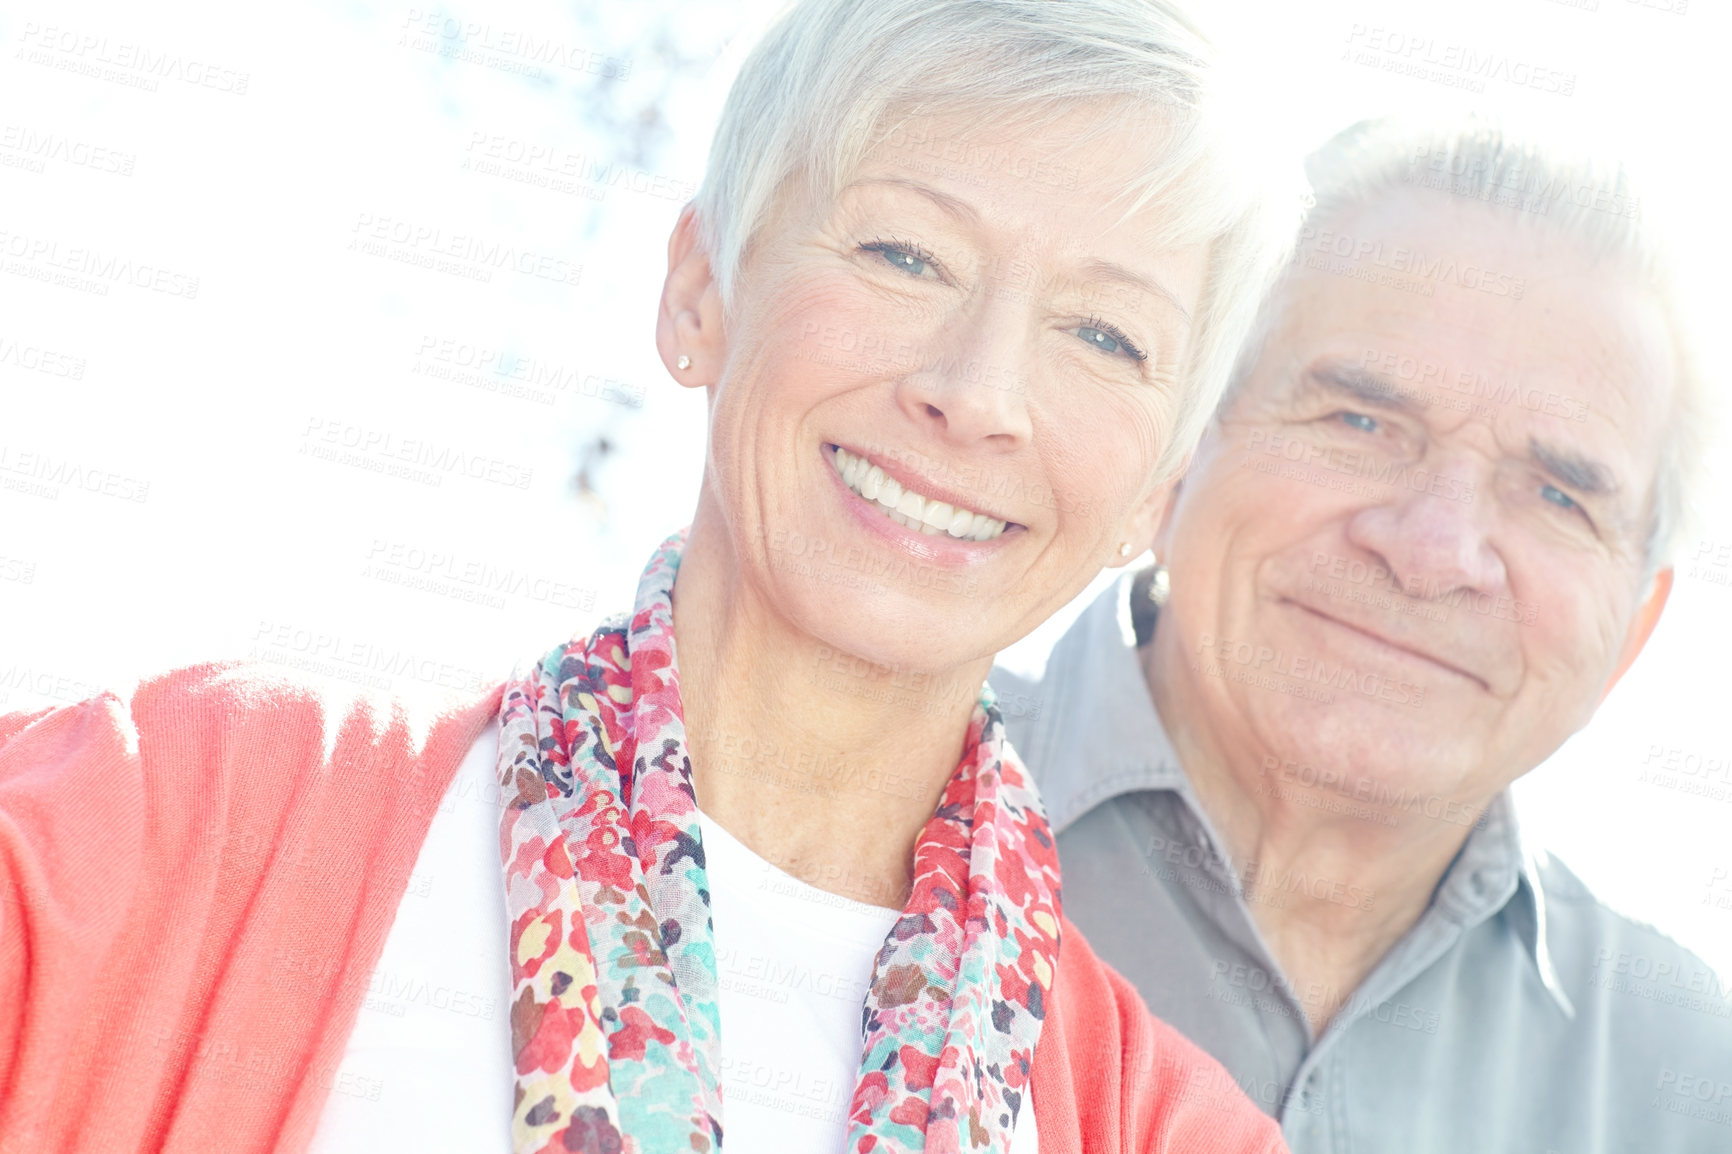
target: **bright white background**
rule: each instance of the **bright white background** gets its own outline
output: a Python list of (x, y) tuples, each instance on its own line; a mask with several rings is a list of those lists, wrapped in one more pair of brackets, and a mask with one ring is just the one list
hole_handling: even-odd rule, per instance
[[(668, 229), (701, 168), (714, 113), (769, 4), (718, 2), (391, 4), (329, 0), (282, 6), (22, 0), (0, 15), (0, 711), (51, 703), (179, 663), (250, 654), (365, 680), (376, 676), (342, 658), (414, 667), (447, 684), (498, 676), (627, 599), (647, 551), (690, 515), (703, 457), (702, 399), (669, 383), (650, 344)], [(1724, 381), (1729, 217), (1727, 14), (1698, 0), (1212, 1), (1255, 111), (1272, 140), (1300, 152), (1356, 118), (1390, 111), (1469, 107), (1498, 110), (1622, 150), (1652, 181), (1644, 208), (1683, 238), (1692, 303), (1706, 328), (1711, 376)], [(1588, 728), (1520, 786), (1528, 821), (1602, 893), (1732, 970), (1732, 720), (1726, 671), (1732, 602), (1732, 502), (1722, 469), (1684, 559), (1672, 604), (1647, 653)], [(1568, 97), (1492, 81), (1477, 93), (1343, 59), (1375, 29), (1485, 53), (1575, 76)], [(437, 485), (307, 453), (327, 429), (391, 452), (461, 457), (481, 478), (434, 469)], [(435, 233), (473, 256), (450, 271), (413, 264)], [(355, 241), (383, 220), (427, 240), (372, 249)], [(488, 264), (486, 253), (507, 250), (565, 283)], [(1671, 750), (1697, 772), (1641, 780)], [(1011, 655), (1036, 664), (1061, 619)]]

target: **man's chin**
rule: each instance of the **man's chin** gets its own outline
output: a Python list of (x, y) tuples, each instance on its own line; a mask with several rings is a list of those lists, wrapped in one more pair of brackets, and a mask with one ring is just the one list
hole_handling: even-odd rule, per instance
[(1463, 739), (1464, 728), (1438, 715), (1411, 716), (1413, 710), (1374, 701), (1346, 703), (1338, 700), (1330, 703), (1310, 702), (1305, 708), (1281, 707), (1255, 725), (1267, 752), (1256, 769), (1258, 781), (1326, 794), (1378, 809), (1391, 804), (1401, 809), (1457, 797), (1467, 775), (1483, 761), (1476, 747)]

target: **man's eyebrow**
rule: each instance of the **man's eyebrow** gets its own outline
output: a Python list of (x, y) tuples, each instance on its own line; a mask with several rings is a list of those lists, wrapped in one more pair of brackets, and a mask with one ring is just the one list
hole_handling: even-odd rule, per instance
[(1311, 365), (1304, 374), (1309, 381), (1325, 390), (1352, 398), (1371, 406), (1407, 412), (1422, 412), (1427, 406), (1423, 399), (1401, 391), (1387, 379), (1346, 362), (1329, 360)]
[(1613, 470), (1607, 466), (1572, 450), (1546, 444), (1535, 438), (1529, 438), (1529, 455), (1543, 470), (1570, 487), (1584, 494), (1598, 496), (1615, 494), (1619, 488)]

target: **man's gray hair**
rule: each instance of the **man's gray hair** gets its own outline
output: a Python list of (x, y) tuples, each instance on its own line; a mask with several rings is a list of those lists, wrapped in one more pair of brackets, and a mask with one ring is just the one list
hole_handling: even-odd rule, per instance
[(1181, 469), (1212, 413), (1262, 292), (1281, 266), (1300, 208), (1297, 190), (1284, 205), (1278, 172), (1249, 158), (1241, 135), (1230, 131), (1212, 86), (1215, 49), (1177, 0), (799, 0), (773, 25), (744, 62), (723, 108), (696, 203), (706, 249), (726, 308), (732, 312), (742, 260), (779, 201), (793, 186), (832, 197), (843, 188), (871, 146), (911, 118), (946, 111), (978, 111), (986, 125), (1016, 114), (1048, 119), (1083, 106), (1100, 109), (1098, 132), (1146, 132), (1151, 111), (1168, 130), (1157, 160), (1125, 194), (1127, 213), (1158, 199), (1163, 215), (1156, 243), (1206, 246), (1206, 278), (1193, 319), (1187, 363), (1179, 368), (1173, 432), (1156, 469), (1162, 479)]
[[(1404, 191), (1426, 190), (1461, 201), (1478, 202), (1499, 217), (1564, 238), (1601, 267), (1609, 267), (1652, 292), (1665, 317), (1676, 375), (1670, 415), (1653, 482), (1644, 557), (1649, 575), (1672, 561), (1689, 530), (1718, 410), (1708, 391), (1685, 312), (1679, 305), (1672, 266), (1623, 164), (1576, 154), (1476, 117), (1440, 123), (1409, 122), (1392, 118), (1360, 122), (1336, 135), (1306, 160), (1314, 201), (1306, 213), (1303, 235), (1315, 235), (1350, 212)], [(1221, 409), (1254, 366), (1290, 297), (1280, 289), (1271, 293), (1236, 366)], [(1289, 271), (1289, 281), (1302, 267), (1296, 262)]]

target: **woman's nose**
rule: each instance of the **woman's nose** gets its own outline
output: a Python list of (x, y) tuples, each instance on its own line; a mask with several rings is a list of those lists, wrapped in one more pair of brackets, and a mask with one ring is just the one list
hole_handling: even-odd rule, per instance
[(1010, 450), (1027, 443), (1033, 434), (1026, 398), (1036, 339), (1026, 308), (1018, 301), (983, 294), (974, 300), (931, 342), (920, 365), (897, 383), (898, 402), (914, 422), (932, 427), (940, 440), (957, 445), (988, 444)]

